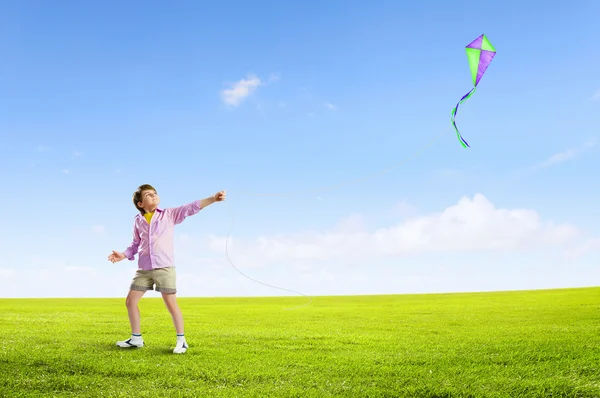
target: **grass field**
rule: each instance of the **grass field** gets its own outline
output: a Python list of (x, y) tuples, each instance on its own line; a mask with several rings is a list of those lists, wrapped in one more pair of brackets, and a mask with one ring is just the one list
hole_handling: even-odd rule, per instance
[(289, 311), (284, 308), (304, 304), (305, 297), (259, 298), (179, 299), (186, 323), (186, 336), (191, 348), (183, 355), (172, 354), (176, 336), (170, 316), (160, 298), (146, 297), (140, 303), (143, 336), (147, 346), (140, 349), (119, 349), (114, 342), (128, 337), (130, 332), (124, 299), (0, 299), (0, 395), (7, 397), (41, 396), (70, 397), (102, 396), (107, 397), (405, 397), (600, 397), (600, 287), (538, 291), (421, 295), (314, 297), (311, 305)]

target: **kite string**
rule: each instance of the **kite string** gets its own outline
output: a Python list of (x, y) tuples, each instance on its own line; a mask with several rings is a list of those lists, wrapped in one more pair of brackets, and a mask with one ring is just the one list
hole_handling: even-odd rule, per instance
[[(359, 178), (335, 185), (315, 189), (283, 193), (240, 193), (239, 196), (276, 196), (293, 195), (304, 192), (319, 192), (331, 190), (347, 185), (374, 178), (375, 176), (384, 174), (401, 166), (418, 156), (435, 143), (445, 132), (441, 132), (423, 147), (412, 155), (404, 159), (400, 162), (388, 168), (378, 172), (373, 173), (365, 177)], [(298, 308), (303, 306), (308, 305), (312, 302), (312, 298), (306, 294), (288, 289), (272, 285), (259, 281), (241, 272), (233, 263), (229, 254), (229, 240), (234, 226), (235, 220), (233, 212), (231, 212), (232, 221), (231, 226), (226, 238), (225, 247), (227, 260), (234, 269), (243, 276), (253, 281), (266, 286), (282, 290), (299, 294), (309, 298), (309, 302), (300, 306), (286, 309)]]
[(287, 310), (304, 306), (308, 305), (312, 302), (312, 298), (306, 294), (289, 289), (284, 288), (268, 284), (255, 279), (245, 274), (236, 267), (233, 263), (230, 257), (229, 252), (228, 245), (230, 236), (233, 229), (235, 220), (234, 215), (231, 210), (230, 212), (232, 219), (231, 226), (227, 236), (225, 246), (227, 259), (232, 267), (239, 273), (243, 276), (257, 283), (270, 287), (290, 292), (302, 295), (309, 298), (309, 302), (300, 306), (289, 308), (284, 308)]

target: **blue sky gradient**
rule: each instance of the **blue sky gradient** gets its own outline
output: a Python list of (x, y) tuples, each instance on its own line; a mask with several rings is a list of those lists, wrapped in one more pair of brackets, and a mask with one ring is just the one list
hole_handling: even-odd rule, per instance
[[(215, 205), (177, 227), (181, 295), (260, 295), (283, 294), (243, 279), (230, 267), (221, 248), (235, 212), (233, 239), (247, 240), (235, 247), (236, 266), (259, 280), (316, 294), (398, 293), (420, 291), (478, 290), (593, 285), (599, 283), (600, 240), (597, 173), (600, 168), (597, 143), (600, 121), (600, 3), (592, 0), (562, 3), (502, 1), (416, 2), (270, 2), (127, 2), (4, 2), (0, 7), (0, 113), (3, 227), (0, 233), (0, 248), (6, 255), (0, 273), (11, 287), (0, 296), (124, 296), (136, 263), (107, 263), (109, 251), (126, 249), (136, 212), (130, 197), (137, 186), (147, 182), (157, 187), (164, 207), (179, 205), (227, 189), (228, 203)], [(360, 265), (342, 257), (300, 261), (290, 253), (273, 263), (264, 260), (272, 254), (262, 252), (246, 262), (261, 235), (272, 239), (289, 234), (322, 234), (342, 221), (345, 233), (356, 228), (370, 233), (439, 212), (479, 193), (500, 209), (532, 209), (544, 221), (575, 226), (581, 235), (565, 249), (581, 248), (581, 254), (550, 266), (547, 258), (558, 258), (544, 247), (507, 249), (501, 252), (463, 249), (449, 253), (422, 249), (408, 257), (393, 256)], [(471, 148), (462, 149), (450, 124), (450, 112), (458, 100), (472, 88), (464, 46), (484, 32), (498, 52), (471, 100), (460, 107), (456, 122)], [(443, 132), (441, 138), (415, 158), (387, 174), (335, 190), (268, 197), (243, 194), (313, 190), (370, 175), (406, 160)], [(261, 82), (246, 96), (238, 96), (236, 104), (227, 104), (222, 93), (243, 80)], [(431, 274), (443, 261), (449, 273), (434, 283)], [(82, 289), (79, 281), (98, 280), (95, 288)], [(397, 237), (389, 245), (402, 246), (409, 242)], [(495, 274), (482, 273), (488, 263)]]

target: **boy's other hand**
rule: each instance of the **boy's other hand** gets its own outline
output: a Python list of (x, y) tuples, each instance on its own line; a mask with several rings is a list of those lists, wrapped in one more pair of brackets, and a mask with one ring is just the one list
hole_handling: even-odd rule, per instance
[(125, 254), (113, 250), (112, 254), (110, 254), (107, 259), (113, 263), (118, 262), (126, 258)]

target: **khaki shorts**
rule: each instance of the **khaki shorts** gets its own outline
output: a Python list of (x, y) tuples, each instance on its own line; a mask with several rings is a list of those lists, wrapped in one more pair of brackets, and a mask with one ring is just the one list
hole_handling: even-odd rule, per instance
[(141, 291), (154, 290), (154, 283), (156, 287), (155, 291), (163, 293), (176, 293), (176, 275), (175, 266), (170, 266), (172, 267), (159, 268), (151, 270), (142, 270), (138, 269), (134, 277), (130, 286), (131, 290)]

